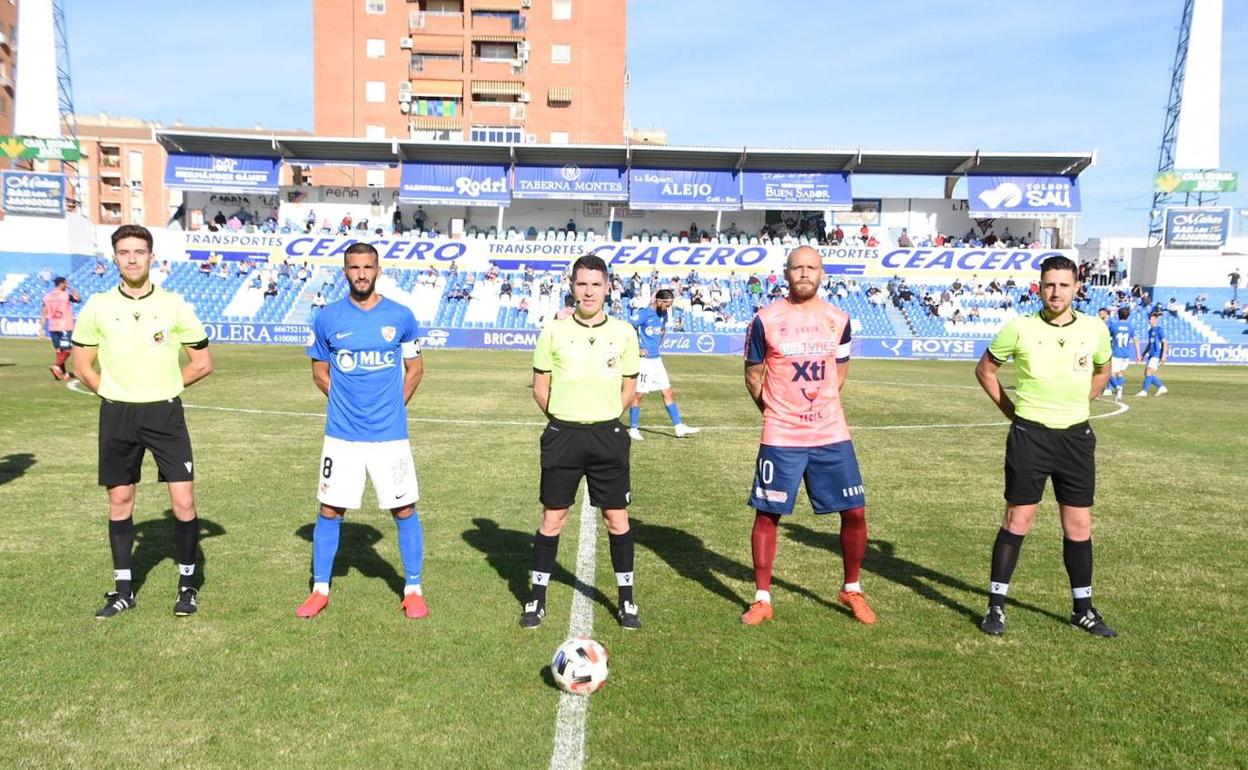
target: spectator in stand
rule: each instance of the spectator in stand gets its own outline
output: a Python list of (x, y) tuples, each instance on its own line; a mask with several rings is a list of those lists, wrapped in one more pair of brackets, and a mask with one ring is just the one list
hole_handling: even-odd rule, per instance
[(1233, 292), (1233, 299), (1237, 301), (1238, 295), (1238, 288), (1241, 278), (1240, 270), (1237, 266), (1233, 271), (1228, 274), (1229, 284)]
[(314, 209), (310, 209), (305, 219), (306, 232), (310, 234), (316, 227), (317, 217)]
[(353, 220), (349, 212), (342, 218), (338, 230), (339, 235), (345, 235), (352, 229)]
[(418, 207), (412, 216), (414, 226), (419, 233), (423, 233), (424, 232), (427, 219), (426, 211), (419, 205)]
[(910, 237), (908, 234), (907, 229), (903, 228), (902, 232), (898, 238), (897, 245), (903, 248), (908, 248), (912, 246), (912, 242)]
[(865, 245), (870, 237), (870, 231), (867, 225), (865, 223), (860, 227), (859, 234), (859, 239), (861, 243)]
[(228, 220), (226, 226), (228, 230), (236, 232), (242, 229), (243, 223), (237, 214), (234, 214)]
[(311, 313), (315, 313), (326, 306), (326, 301), (320, 291), (317, 291), (311, 301), (310, 306)]
[(402, 234), (404, 230), (401, 210), (397, 204), (392, 215), (392, 231), (396, 234)]
[(205, 274), (211, 274), (213, 267), (213, 265), (210, 259), (205, 259), (200, 262), (198, 269), (200, 273)]
[(499, 291), (499, 295), (500, 301), (505, 295), (509, 302), (512, 298), (513, 292), (513, 287), (510, 278), (504, 276)]
[(213, 224), (217, 225), (218, 228), (223, 227), (227, 225), (227, 218), (221, 210), (218, 211), (212, 220)]
[(1172, 316), (1178, 316), (1179, 305), (1176, 297), (1171, 297), (1167, 306), (1167, 312)]
[(983, 245), (986, 247), (992, 247), (998, 243), (1000, 239), (998, 237), (994, 232), (990, 231), (982, 240)]
[(1192, 304), (1192, 312), (1199, 315), (1208, 313), (1207, 300), (1207, 296), (1203, 293), (1198, 293), (1195, 297)]
[(217, 277), (223, 279), (228, 279), (230, 276), (230, 268), (228, 262), (222, 260), (219, 264), (216, 274)]
[(307, 263), (303, 263), (299, 268), (295, 276), (296, 280), (302, 284), (306, 282), (309, 279), (311, 274)]
[(570, 294), (564, 297), (563, 307), (556, 313), (556, 320), (561, 320), (575, 314), (575, 298)]
[(575, 234), (577, 231), (577, 226), (575, 221), (573, 217), (570, 217), (566, 225), (565, 229), (567, 233), (571, 234)]
[(272, 297), (275, 298), (278, 294), (278, 285), (276, 280), (270, 280), (263, 294), (263, 299), (267, 300)]
[(93, 269), (94, 275), (99, 276), (103, 276), (107, 273), (107, 269), (104, 263), (98, 261)]
[(1225, 303), (1221, 314), (1226, 318), (1235, 318), (1239, 313), (1239, 306), (1236, 298), (1234, 297)]
[(841, 245), (844, 240), (844, 231), (838, 224), (832, 232), (832, 245)]

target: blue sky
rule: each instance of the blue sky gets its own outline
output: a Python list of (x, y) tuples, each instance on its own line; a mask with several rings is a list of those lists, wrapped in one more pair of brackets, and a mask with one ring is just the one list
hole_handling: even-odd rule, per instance
[[(1084, 212), (1078, 236), (1139, 235), (1145, 230), (1182, 0), (1048, 0), (1044, 2), (882, 0), (873, 3), (783, 0), (630, 0), (628, 118), (637, 126), (666, 128), (671, 144), (691, 145), (1028, 151), (1096, 149), (1099, 163), (1082, 175)], [(137, 0), (65, 0), (77, 110), (197, 125), (311, 128), (310, 0), (219, 1), (211, 4)], [(1230, 43), (1248, 38), (1248, 6), (1229, 0), (1224, 11), (1222, 168), (1248, 173), (1248, 108), (1239, 96), (1248, 92), (1248, 49)], [(941, 196), (942, 179), (856, 177), (855, 195)], [(1248, 208), (1248, 191), (1223, 197), (1222, 201)]]

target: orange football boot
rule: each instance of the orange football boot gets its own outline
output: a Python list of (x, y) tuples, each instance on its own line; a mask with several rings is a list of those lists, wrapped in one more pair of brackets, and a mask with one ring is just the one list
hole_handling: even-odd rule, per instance
[(328, 605), (329, 601), (328, 595), (313, 591), (303, 604), (297, 609), (296, 613), (297, 617), (304, 618), (310, 618), (314, 617), (322, 611)]
[(862, 623), (870, 625), (876, 623), (876, 615), (869, 606), (862, 592), (852, 592), (841, 590), (838, 595), (839, 602), (850, 609), (855, 619)]
[(412, 619), (425, 618), (428, 614), (428, 608), (423, 596), (419, 594), (412, 593), (405, 595), (401, 606), (407, 617)]
[(741, 623), (748, 625), (760, 625), (765, 621), (772, 620), (774, 615), (772, 604), (768, 602), (760, 601), (755, 601), (741, 617)]

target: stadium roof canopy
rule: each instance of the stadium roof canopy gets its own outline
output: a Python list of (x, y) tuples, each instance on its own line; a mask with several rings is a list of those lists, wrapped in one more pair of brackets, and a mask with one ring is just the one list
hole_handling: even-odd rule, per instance
[(1076, 176), (1096, 161), (1095, 151), (1071, 152), (918, 151), (902, 150), (757, 148), (753, 147), (701, 147), (641, 144), (621, 145), (570, 145), (466, 143), (317, 137), (305, 135), (267, 135), (196, 132), (174, 129), (154, 129), (155, 138), (169, 153), (257, 157), (280, 157), (288, 164), (395, 164), (403, 162), (496, 163), (531, 165), (560, 165), (570, 163), (586, 166), (723, 169), (931, 176), (992, 175)]

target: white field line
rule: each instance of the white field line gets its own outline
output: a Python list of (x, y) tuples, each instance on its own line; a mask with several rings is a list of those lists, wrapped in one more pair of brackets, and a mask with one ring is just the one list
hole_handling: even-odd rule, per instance
[[(596, 536), (598, 512), (590, 503), (587, 490), (582, 483), (583, 502), (581, 507), (576, 567), (568, 636), (591, 636), (593, 625), (593, 604), (591, 596), (595, 579)], [(556, 730), (550, 766), (551, 770), (579, 770), (584, 766), (587, 719), (590, 696), (565, 693), (561, 694), (556, 717)]]

